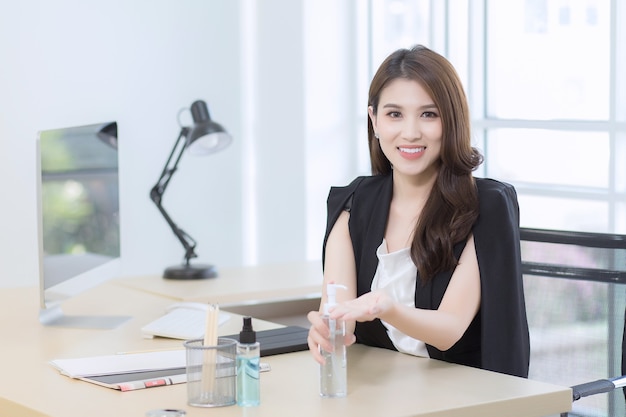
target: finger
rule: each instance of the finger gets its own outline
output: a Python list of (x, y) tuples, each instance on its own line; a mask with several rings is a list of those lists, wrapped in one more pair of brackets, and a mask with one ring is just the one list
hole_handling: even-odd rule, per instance
[(355, 306), (350, 307), (346, 306), (339, 306), (330, 313), (330, 317), (335, 320), (350, 321), (367, 321), (368, 312), (366, 308)]
[(319, 350), (319, 346), (310, 335), (307, 339), (309, 349), (315, 361), (322, 365), (323, 363), (324, 365), (324, 360)]
[(309, 333), (307, 340), (307, 343), (314, 359), (320, 364), (324, 364), (325, 360), (322, 354), (322, 350), (328, 351), (332, 351), (332, 346), (327, 338), (322, 337), (316, 330), (315, 328), (310, 328)]
[(323, 322), (320, 315), (319, 311), (311, 311), (307, 313), (307, 318), (310, 323), (314, 326), (315, 326), (321, 322)]
[(345, 315), (350, 313), (352, 310), (345, 305), (344, 304), (340, 304), (333, 307), (329, 310), (329, 317), (334, 320), (341, 319), (343, 319)]
[(317, 311), (310, 311), (307, 315), (307, 319), (311, 324), (310, 329), (316, 329), (319, 333), (323, 334), (325, 325), (323, 319), (322, 321), (321, 314)]
[[(316, 360), (320, 363), (324, 362), (323, 358), (319, 350), (323, 349), (327, 351), (332, 351), (332, 346), (328, 338), (329, 336), (325, 336), (319, 332), (318, 328), (312, 325), (309, 329), (309, 333), (307, 339), (307, 343), (311, 352)], [(321, 325), (324, 332), (329, 333), (328, 327), (327, 327), (322, 320)]]
[(307, 314), (307, 318), (311, 324), (310, 329), (315, 329), (323, 338), (327, 338), (330, 336), (328, 327), (322, 318), (320, 313), (317, 311), (312, 311)]

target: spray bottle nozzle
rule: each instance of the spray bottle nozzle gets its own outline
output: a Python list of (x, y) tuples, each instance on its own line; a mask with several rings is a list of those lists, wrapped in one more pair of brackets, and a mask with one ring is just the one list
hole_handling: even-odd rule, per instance
[(244, 344), (255, 343), (256, 341), (256, 332), (253, 330), (251, 317), (247, 316), (243, 318), (243, 326), (240, 332), (239, 342)]

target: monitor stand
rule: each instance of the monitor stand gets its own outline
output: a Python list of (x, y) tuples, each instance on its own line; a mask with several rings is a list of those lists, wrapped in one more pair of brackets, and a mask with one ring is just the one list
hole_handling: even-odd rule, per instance
[(99, 316), (77, 315), (65, 315), (59, 305), (51, 308), (40, 309), (39, 316), (39, 320), (44, 326), (71, 328), (94, 329), (114, 329), (131, 318), (131, 316)]

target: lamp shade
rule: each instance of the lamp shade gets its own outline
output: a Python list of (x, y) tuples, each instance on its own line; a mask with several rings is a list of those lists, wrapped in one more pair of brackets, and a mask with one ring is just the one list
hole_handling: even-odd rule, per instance
[(190, 127), (186, 137), (186, 146), (189, 153), (197, 155), (204, 155), (217, 152), (229, 146), (232, 141), (232, 138), (221, 125), (211, 120), (206, 102), (199, 100), (191, 104), (191, 112), (194, 125)]
[(97, 136), (100, 140), (117, 150), (118, 134), (117, 122), (112, 122), (106, 124), (98, 131)]

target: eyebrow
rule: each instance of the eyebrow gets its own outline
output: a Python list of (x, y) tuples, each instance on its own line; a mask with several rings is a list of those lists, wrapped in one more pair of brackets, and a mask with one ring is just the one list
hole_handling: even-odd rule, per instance
[[(424, 110), (437, 109), (437, 107), (434, 103), (430, 103), (419, 107), (419, 110)], [(403, 107), (401, 106), (393, 103), (390, 103), (383, 105), (382, 109), (389, 108), (396, 109), (400, 109)]]

